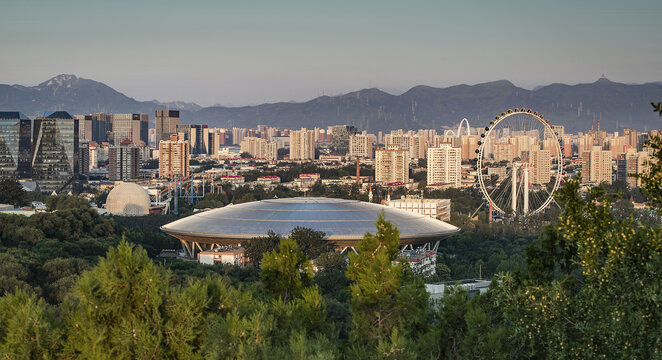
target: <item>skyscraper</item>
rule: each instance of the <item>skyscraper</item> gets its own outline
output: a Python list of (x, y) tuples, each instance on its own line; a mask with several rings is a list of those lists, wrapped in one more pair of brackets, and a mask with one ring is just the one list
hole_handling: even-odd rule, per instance
[(175, 110), (156, 110), (155, 124), (156, 142), (157, 146), (160, 140), (170, 140), (170, 135), (176, 134), (176, 128), (180, 121), (180, 115), (179, 111)]
[(31, 134), (31, 120), (25, 116), (18, 112), (0, 112), (0, 178), (25, 178), (30, 176)]
[(400, 182), (405, 183), (409, 182), (409, 163), (410, 159), (408, 150), (401, 150), (397, 148), (398, 147), (394, 145), (389, 148), (385, 149), (376, 150), (375, 155), (375, 181), (379, 182), (390, 183)]
[(315, 138), (313, 130), (306, 130), (304, 127), (300, 130), (290, 131), (290, 160), (315, 160)]
[(69, 113), (62, 111), (57, 111), (45, 117), (39, 117), (34, 120), (34, 137), (32, 157), (32, 175), (42, 192), (59, 192), (63, 190), (70, 189), (75, 185), (79, 171), (79, 141), (78, 120), (72, 117)]
[(451, 187), (461, 187), (461, 159), (462, 153), (460, 148), (453, 148), (450, 143), (442, 143), (438, 147), (428, 148), (427, 177), (427, 185), (442, 183), (451, 185)]
[(190, 146), (190, 154), (209, 154), (209, 130), (208, 125), (182, 124), (176, 125), (176, 132), (181, 140), (185, 140), (189, 142)]
[(112, 144), (119, 145), (127, 139), (135, 144), (139, 144), (140, 141), (144, 141), (144, 137), (141, 131), (145, 124), (148, 124), (147, 120), (148, 116), (147, 114), (127, 113), (123, 113), (119, 114), (111, 114), (112, 124)]
[(109, 179), (112, 181), (133, 179), (139, 177), (140, 148), (128, 142), (124, 142), (123, 144), (109, 147), (109, 162), (108, 166), (109, 174)]
[(170, 140), (162, 140), (159, 144), (159, 177), (164, 178), (172, 177), (178, 175), (184, 177), (189, 175), (189, 145), (188, 141), (178, 139), (176, 134), (172, 134)]

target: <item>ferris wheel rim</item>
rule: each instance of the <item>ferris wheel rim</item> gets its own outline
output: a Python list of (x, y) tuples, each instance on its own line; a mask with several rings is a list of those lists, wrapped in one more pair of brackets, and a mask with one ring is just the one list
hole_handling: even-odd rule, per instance
[[(487, 139), (495, 127), (504, 120), (514, 115), (523, 114), (531, 117), (541, 123), (554, 140), (555, 147), (559, 155), (557, 161), (558, 165), (558, 169), (551, 192), (546, 191), (548, 195), (545, 201), (536, 209), (532, 209), (527, 213), (521, 216), (531, 216), (540, 213), (549, 206), (554, 199), (553, 195), (559, 188), (563, 172), (563, 165), (564, 159), (559, 139), (549, 121), (545, 120), (543, 116), (532, 110), (516, 109), (514, 111), (509, 109), (507, 112), (503, 112), (494, 119), (486, 129), (483, 139)], [(489, 194), (483, 180), (482, 174), (483, 168), (482, 164), (484, 155), (486, 141), (483, 141), (479, 146), (477, 157), (477, 174), (480, 191), (493, 209), (502, 214), (507, 213), (496, 204)]]

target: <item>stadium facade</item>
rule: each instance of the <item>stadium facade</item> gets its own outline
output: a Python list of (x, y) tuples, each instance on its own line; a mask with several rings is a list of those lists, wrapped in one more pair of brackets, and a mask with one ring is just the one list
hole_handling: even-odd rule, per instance
[(424, 247), (435, 250), (439, 241), (459, 231), (457, 227), (436, 219), (381, 205), (353, 200), (299, 197), (295, 198), (271, 199), (234, 205), (203, 212), (172, 222), (161, 227), (162, 231), (179, 239), (188, 255), (194, 257), (197, 252), (214, 250), (222, 246), (237, 245), (256, 237), (265, 236), (271, 231), (285, 237), (296, 227), (305, 227), (326, 233), (326, 240), (338, 251), (344, 251), (355, 248), (366, 232), (376, 233), (375, 222), (383, 211), (386, 220), (391, 222), (400, 230), (400, 241), (403, 248)]

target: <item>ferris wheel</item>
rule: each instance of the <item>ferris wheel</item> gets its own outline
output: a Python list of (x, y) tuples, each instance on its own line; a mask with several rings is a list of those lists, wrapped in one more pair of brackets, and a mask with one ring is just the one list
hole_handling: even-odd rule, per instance
[(556, 131), (542, 115), (530, 109), (516, 109), (501, 113), (487, 126), (478, 143), (476, 166), (479, 186), (484, 197), (494, 211), (502, 215), (518, 217), (534, 215), (546, 209), (553, 200), (553, 194), (558, 189), (563, 173), (563, 147)]

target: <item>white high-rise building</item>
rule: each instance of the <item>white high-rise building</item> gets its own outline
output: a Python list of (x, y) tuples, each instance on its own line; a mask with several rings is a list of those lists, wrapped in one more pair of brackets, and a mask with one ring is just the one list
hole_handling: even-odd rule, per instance
[(427, 181), (428, 185), (442, 183), (449, 184), (453, 187), (461, 187), (461, 164), (462, 150), (459, 148), (453, 148), (450, 143), (441, 143), (439, 147), (429, 148), (428, 151), (428, 158), (427, 162), (428, 166), (427, 175)]
[(315, 160), (315, 135), (313, 130), (307, 130), (303, 128), (300, 130), (295, 130), (290, 132), (290, 160)]
[(396, 145), (392, 146), (391, 148), (376, 150), (375, 155), (375, 179), (377, 182), (392, 183), (398, 182), (407, 183), (409, 182), (409, 163), (410, 159), (408, 150), (399, 150)]

